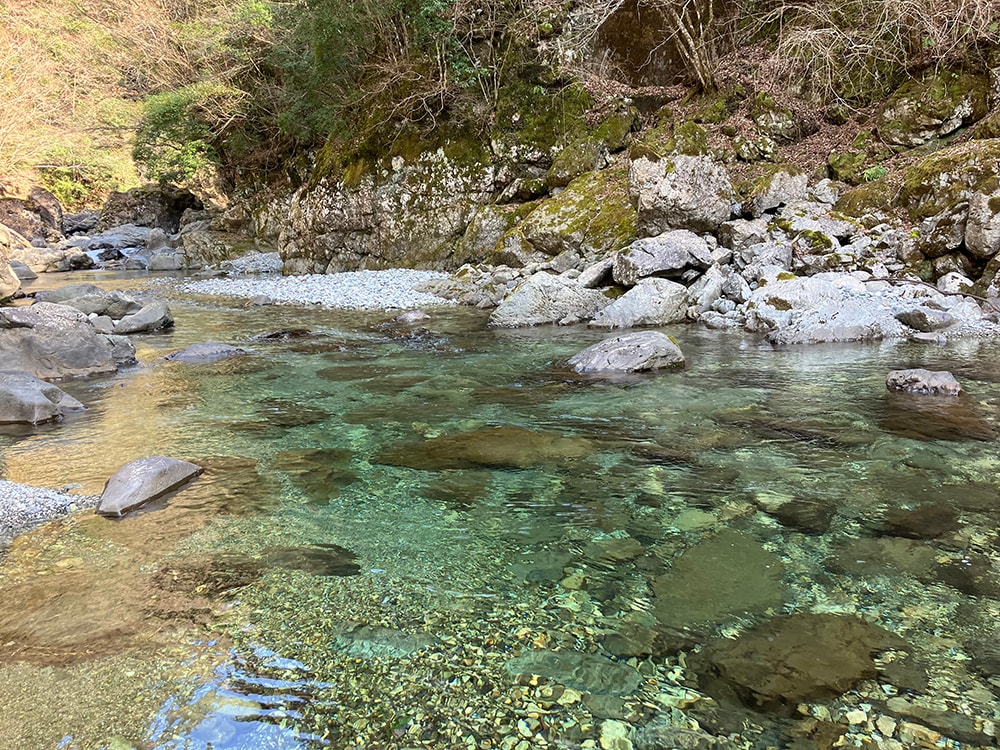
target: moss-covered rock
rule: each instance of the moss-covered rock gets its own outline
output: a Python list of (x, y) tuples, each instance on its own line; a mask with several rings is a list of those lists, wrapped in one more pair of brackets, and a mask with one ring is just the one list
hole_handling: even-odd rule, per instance
[(767, 212), (786, 204), (806, 199), (808, 178), (800, 168), (791, 164), (768, 165), (737, 188), (745, 209), (749, 208), (751, 216), (758, 217)]
[(899, 187), (889, 182), (880, 180), (862, 184), (844, 193), (837, 202), (835, 207), (838, 212), (844, 215), (854, 217), (862, 217), (867, 214), (887, 211), (893, 208), (899, 194)]
[(998, 109), (977, 123), (970, 134), (973, 139), (985, 139), (1000, 138), (1000, 109)]
[(845, 151), (831, 151), (827, 160), (827, 168), (828, 176), (834, 179), (854, 185), (869, 181), (867, 174), (866, 165), (883, 161), (892, 156), (892, 151), (879, 141), (870, 130), (862, 130), (853, 139), (849, 149)]
[(989, 111), (990, 82), (988, 76), (945, 70), (921, 79), (908, 81), (892, 95), (879, 114), (877, 130), (882, 140), (889, 144), (904, 148), (916, 147), (933, 138), (945, 136), (984, 117)]
[(984, 139), (956, 145), (932, 154), (906, 169), (903, 176), (903, 185), (900, 195), (901, 202), (918, 220), (950, 211), (970, 197), (990, 180), (1000, 176), (1000, 139)]
[(765, 92), (760, 92), (754, 99), (751, 110), (751, 116), (760, 131), (764, 134), (780, 141), (790, 142), (802, 137), (802, 129), (790, 109), (778, 105), (774, 98)]
[(766, 135), (759, 135), (755, 137), (736, 135), (733, 140), (733, 145), (736, 157), (742, 161), (749, 162), (773, 160), (777, 151), (777, 145), (773, 139)]
[(584, 116), (593, 105), (593, 99), (577, 84), (552, 88), (532, 81), (526, 77), (519, 77), (501, 88), (498, 94), (496, 114), (492, 143), (498, 157), (509, 161), (550, 166), (557, 149), (583, 135), (585, 124)]
[(627, 167), (618, 166), (583, 175), (570, 183), (561, 193), (541, 202), (514, 230), (534, 249), (552, 257), (572, 249), (585, 259), (598, 257), (622, 248), (634, 241), (636, 234), (637, 214), (629, 199)]
[(564, 187), (577, 177), (587, 172), (607, 166), (609, 155), (621, 150), (628, 144), (636, 119), (635, 109), (630, 109), (613, 114), (594, 129), (581, 125), (584, 132), (577, 136), (556, 155), (546, 177), (546, 184), (551, 187)]

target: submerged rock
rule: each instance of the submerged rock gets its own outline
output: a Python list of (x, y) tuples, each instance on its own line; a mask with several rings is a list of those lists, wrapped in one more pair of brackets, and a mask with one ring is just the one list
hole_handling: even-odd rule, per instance
[(572, 651), (561, 651), (535, 650), (507, 661), (503, 668), (512, 675), (540, 675), (570, 688), (595, 694), (624, 696), (635, 692), (641, 682), (641, 674), (629, 665), (595, 655)]
[(204, 342), (192, 345), (166, 356), (166, 360), (194, 363), (210, 362), (246, 354), (246, 350), (227, 344), (215, 342)]
[(902, 638), (873, 624), (851, 617), (829, 614), (798, 613), (788, 616), (777, 617), (746, 632), (736, 639), (721, 638), (709, 644), (702, 656), (713, 672), (734, 690), (748, 707), (792, 715), (799, 704), (835, 698), (850, 689), (859, 682), (877, 676), (872, 654), (887, 650), (909, 650), (908, 644)]
[(460, 469), (486, 467), (522, 469), (582, 458), (594, 452), (596, 446), (588, 439), (530, 430), (510, 425), (430, 438), (422, 443), (394, 448), (381, 452), (376, 460), (385, 464), (425, 470)]
[(884, 412), (880, 415), (879, 426), (888, 431), (901, 436), (919, 440), (968, 440), (991, 441), (996, 439), (996, 430), (965, 398), (947, 398), (919, 393), (889, 392), (886, 396)]
[(348, 576), (357, 575), (360, 571), (360, 566), (355, 562), (356, 554), (349, 550), (334, 544), (317, 544), (309, 546), (270, 547), (264, 551), (264, 561), (269, 566), (298, 570), (315, 576)]
[(580, 352), (569, 359), (568, 363), (577, 373), (604, 372), (635, 372), (658, 369), (683, 367), (685, 359), (680, 349), (668, 335), (655, 331), (642, 331), (606, 339)]
[(117, 471), (107, 482), (97, 507), (97, 511), (100, 515), (119, 517), (125, 513), (177, 489), (196, 477), (202, 472), (202, 468), (189, 462), (162, 456), (150, 456), (130, 462)]
[(58, 387), (22, 371), (0, 371), (0, 423), (19, 423), (34, 424), (59, 419), (68, 411), (84, 410), (84, 405)]
[(337, 496), (342, 488), (352, 483), (358, 478), (356, 474), (348, 469), (353, 454), (349, 450), (335, 449), (305, 449), (281, 452), (275, 458), (273, 468), (288, 474), (313, 504), (325, 504)]
[(781, 581), (784, 571), (780, 558), (764, 549), (756, 540), (738, 532), (726, 529), (690, 548), (677, 558), (668, 572), (657, 578), (653, 586), (656, 618), (665, 625), (682, 628), (699, 624), (718, 624), (730, 617), (764, 612), (768, 608), (781, 606), (785, 597), (785, 588)]

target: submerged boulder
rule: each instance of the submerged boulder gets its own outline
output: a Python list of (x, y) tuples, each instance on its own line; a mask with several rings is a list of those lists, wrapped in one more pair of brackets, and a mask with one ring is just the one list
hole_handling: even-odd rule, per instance
[(201, 467), (187, 461), (161, 456), (150, 456), (133, 461), (125, 465), (107, 481), (96, 511), (103, 516), (118, 517), (182, 486), (202, 473)]
[(166, 356), (165, 359), (172, 361), (178, 361), (192, 363), (201, 363), (215, 361), (243, 355), (247, 353), (244, 349), (223, 343), (213, 342), (204, 342), (191, 345), (183, 349)]
[(59, 419), (68, 411), (84, 410), (83, 404), (56, 386), (23, 371), (0, 371), (0, 423), (18, 423), (35, 424)]
[(893, 371), (888, 374), (886, 380), (887, 389), (913, 393), (939, 395), (958, 396), (962, 391), (961, 385), (950, 371), (931, 371), (920, 368)]
[(568, 363), (577, 373), (606, 372), (631, 372), (682, 367), (685, 363), (684, 355), (674, 341), (667, 335), (657, 331), (640, 331), (606, 339), (580, 352), (569, 359)]

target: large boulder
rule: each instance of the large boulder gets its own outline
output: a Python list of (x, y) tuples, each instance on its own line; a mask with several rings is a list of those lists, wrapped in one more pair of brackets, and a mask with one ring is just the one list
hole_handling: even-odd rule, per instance
[(5, 370), (0, 372), (0, 423), (18, 423), (35, 424), (60, 419), (68, 411), (81, 410), (85, 408), (79, 401), (57, 387), (26, 372), (20, 371)]
[(886, 380), (887, 389), (924, 394), (958, 396), (962, 391), (961, 385), (950, 371), (931, 371), (921, 368), (892, 371), (888, 374)]
[(903, 172), (903, 187), (899, 194), (899, 202), (918, 220), (960, 208), (960, 204), (968, 202), (976, 191), (991, 194), (1000, 175), (1000, 138), (992, 138), (961, 143), (938, 151), (905, 168)]
[(632, 162), (629, 175), (629, 194), (638, 211), (638, 229), (640, 237), (660, 234), (670, 229), (688, 229), (699, 232), (714, 232), (731, 217), (733, 188), (726, 170), (707, 157), (677, 155), (666, 158), (653, 159), (644, 155)]
[(82, 283), (67, 285), (55, 290), (41, 290), (35, 293), (35, 299), (39, 302), (49, 302), (72, 307), (87, 315), (105, 315), (116, 320), (141, 309), (142, 305), (139, 301), (119, 291), (108, 291), (92, 284)]
[(594, 327), (615, 328), (628, 328), (640, 326), (658, 326), (685, 321), (688, 298), (688, 291), (684, 286), (668, 279), (658, 278), (645, 278), (623, 295), (599, 312), (589, 324)]
[(685, 361), (684, 355), (674, 341), (667, 335), (656, 331), (641, 331), (622, 335), (606, 339), (580, 352), (569, 359), (568, 364), (578, 373), (604, 372), (633, 372), (684, 367)]
[(30, 240), (40, 239), (47, 241), (56, 241), (61, 239), (62, 210), (55, 196), (42, 188), (35, 187), (25, 199), (13, 198), (0, 198), (0, 222)]
[(11, 233), (7, 228), (0, 224), (0, 301), (6, 300), (15, 294), (20, 288), (20, 279), (11, 267), (10, 263), (11, 257), (11, 245), (15, 241)]
[(85, 315), (74, 308), (42, 301), (29, 307), (0, 308), (0, 359), (7, 368), (27, 371), (40, 378), (54, 379), (112, 373), (117, 371), (118, 365), (115, 356), (115, 348), (108, 336), (98, 333)]
[(518, 284), (503, 300), (489, 318), (489, 326), (494, 327), (518, 327), (539, 325), (548, 323), (577, 322), (591, 319), (612, 301), (600, 291), (585, 288), (576, 281), (560, 276), (540, 272), (529, 277)]
[(707, 241), (690, 231), (681, 229), (667, 231), (656, 236), (637, 240), (614, 256), (613, 275), (616, 282), (626, 286), (635, 285), (640, 279), (651, 276), (679, 279), (688, 279), (711, 266), (713, 261)]
[(964, 240), (966, 249), (970, 255), (979, 260), (987, 260), (1000, 253), (1000, 180), (991, 192), (976, 191), (970, 197)]
[(903, 148), (914, 148), (932, 139), (949, 135), (961, 127), (982, 119), (989, 111), (990, 80), (988, 76), (943, 70), (935, 72), (926, 78), (907, 82), (889, 98), (878, 117), (878, 135), (884, 143)]
[(97, 512), (103, 516), (120, 517), (125, 513), (177, 489), (196, 477), (202, 472), (202, 468), (193, 463), (163, 456), (150, 456), (130, 462), (117, 471), (106, 484), (97, 507)]

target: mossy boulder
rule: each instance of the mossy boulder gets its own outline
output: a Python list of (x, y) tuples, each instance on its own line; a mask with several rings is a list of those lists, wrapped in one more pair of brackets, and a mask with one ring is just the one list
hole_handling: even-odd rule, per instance
[(977, 139), (987, 139), (1000, 138), (1000, 109), (998, 109), (976, 124), (971, 133), (972, 138)]
[(804, 134), (804, 130), (800, 125), (791, 110), (778, 104), (774, 98), (765, 92), (761, 92), (754, 98), (751, 108), (751, 116), (758, 129), (762, 133), (779, 141), (790, 142), (797, 140)]
[(497, 102), (496, 124), (492, 139), (494, 149), (500, 158), (508, 161), (551, 166), (553, 158), (558, 149), (584, 135), (585, 122), (584, 117), (593, 105), (593, 99), (577, 84), (552, 88), (522, 76), (500, 89)]
[(911, 80), (898, 89), (886, 103), (878, 117), (877, 131), (884, 142), (898, 147), (913, 148), (935, 138), (945, 136), (984, 117), (989, 112), (990, 81), (988, 76), (945, 70), (918, 80)]
[(867, 181), (866, 163), (883, 161), (892, 155), (892, 151), (879, 141), (870, 130), (862, 130), (854, 138), (848, 150), (842, 151), (831, 151), (827, 160), (827, 170), (830, 178), (854, 185)]
[(836, 211), (844, 215), (852, 217), (862, 217), (867, 214), (884, 212), (892, 209), (899, 196), (899, 186), (884, 180), (879, 180), (862, 184), (842, 194), (835, 206)]
[(770, 161), (774, 159), (777, 151), (777, 143), (767, 135), (759, 135), (755, 137), (736, 135), (733, 139), (733, 146), (737, 159), (747, 162)]
[(953, 146), (930, 155), (906, 169), (903, 175), (903, 185), (900, 195), (900, 202), (917, 219), (923, 219), (953, 210), (959, 203), (966, 202), (974, 192), (978, 192), (990, 181), (1000, 177), (1000, 138), (977, 140)]
[(636, 239), (637, 215), (629, 199), (627, 170), (623, 165), (604, 170), (585, 174), (575, 179), (559, 194), (541, 202), (515, 229), (534, 250), (553, 256), (572, 249), (585, 259), (595, 258), (619, 250)]
[(586, 172), (603, 168), (609, 164), (609, 155), (622, 150), (628, 144), (637, 115), (633, 108), (610, 115), (594, 129), (587, 128), (556, 155), (546, 177), (546, 184), (551, 187), (564, 187), (573, 180)]
[(808, 176), (797, 166), (789, 164), (779, 164), (777, 165), (767, 165), (756, 175), (741, 185), (738, 191), (744, 202), (744, 210), (748, 209), (752, 217), (758, 217), (783, 205), (807, 199)]

